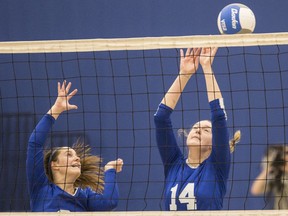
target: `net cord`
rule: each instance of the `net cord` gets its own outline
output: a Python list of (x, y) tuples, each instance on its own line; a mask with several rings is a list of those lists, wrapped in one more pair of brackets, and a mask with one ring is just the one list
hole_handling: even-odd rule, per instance
[(272, 45), (279, 45), (288, 44), (288, 32), (283, 32), (279, 33), (261, 33), (245, 34), (223, 35), (197, 35), (191, 36), (159, 37), (149, 37), (127, 38), (101, 39), (64, 40), (15, 41), (11, 42), (0, 42), (0, 53), (4, 54), (15, 53), (45, 53), (68, 52), (81, 52), (102, 51), (133, 50), (171, 49), (171, 48), (204, 47), (237, 47), (261, 45), (265, 46)]

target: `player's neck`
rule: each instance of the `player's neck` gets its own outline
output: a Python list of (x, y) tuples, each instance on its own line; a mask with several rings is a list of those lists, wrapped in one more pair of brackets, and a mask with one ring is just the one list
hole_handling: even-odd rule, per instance
[(75, 189), (74, 185), (75, 179), (68, 178), (68, 177), (67, 175), (64, 179), (62, 176), (57, 176), (54, 181), (54, 185), (55, 184), (63, 190), (68, 193), (73, 195), (75, 193)]
[(75, 193), (76, 187), (75, 189), (74, 184), (69, 184), (65, 183), (63, 184), (56, 184), (56, 185), (66, 192), (72, 195), (76, 194)]
[(194, 169), (195, 169), (201, 164), (199, 163), (190, 161), (188, 157), (186, 160), (186, 164), (190, 167)]
[[(209, 154), (191, 154), (190, 151), (188, 157), (186, 161), (188, 165), (194, 168), (194, 167), (198, 167), (201, 163), (209, 157)], [(195, 153), (194, 151), (193, 153)]]

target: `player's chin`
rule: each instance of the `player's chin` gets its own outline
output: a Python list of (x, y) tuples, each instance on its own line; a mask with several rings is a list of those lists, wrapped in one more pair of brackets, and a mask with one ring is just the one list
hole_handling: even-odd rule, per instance
[(74, 168), (72, 169), (71, 169), (69, 173), (72, 175), (77, 176), (77, 179), (81, 174), (81, 169), (77, 168), (79, 169)]
[(81, 170), (80, 172), (74, 173), (76, 179), (78, 179), (81, 175)]
[(187, 147), (192, 147), (197, 148), (195, 147), (199, 148), (201, 146), (201, 142), (199, 141), (195, 141), (191, 142), (187, 142)]

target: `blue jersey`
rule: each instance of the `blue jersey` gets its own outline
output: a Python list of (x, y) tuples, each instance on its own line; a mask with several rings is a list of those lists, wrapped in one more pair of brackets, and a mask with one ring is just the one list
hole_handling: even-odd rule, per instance
[(30, 137), (28, 147), (26, 164), (28, 185), (29, 189), (31, 210), (34, 211), (43, 212), (72, 211), (105, 211), (114, 209), (117, 206), (119, 193), (116, 181), (116, 173), (115, 169), (111, 169), (105, 172), (105, 184), (103, 194), (96, 193), (92, 189), (88, 188), (82, 189), (78, 187), (74, 195), (69, 194), (56, 185), (50, 182), (45, 174), (43, 156), (43, 147), (49, 132), (55, 120), (51, 115), (46, 114), (37, 125)]
[(163, 104), (160, 104), (154, 118), (156, 129), (156, 138), (162, 161), (164, 166), (165, 184), (165, 190), (164, 197), (166, 210), (218, 210), (223, 208), (223, 201), (226, 191), (226, 186), (229, 174), (230, 164), (230, 157), (229, 136), (227, 126), (226, 116), (222, 99), (218, 99), (210, 102), (212, 130), (212, 150), (210, 156), (196, 168), (193, 168), (187, 165), (186, 160), (177, 144), (173, 130), (170, 116), (173, 110), (169, 107)]

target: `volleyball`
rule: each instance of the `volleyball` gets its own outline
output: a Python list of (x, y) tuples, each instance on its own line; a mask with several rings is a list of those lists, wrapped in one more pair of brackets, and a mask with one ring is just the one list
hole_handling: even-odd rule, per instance
[(218, 28), (221, 34), (239, 34), (252, 33), (254, 30), (256, 25), (256, 21), (255, 16), (253, 12), (250, 8), (245, 5), (237, 3), (233, 3), (226, 6), (221, 10), (218, 16), (217, 22), (218, 26)]

